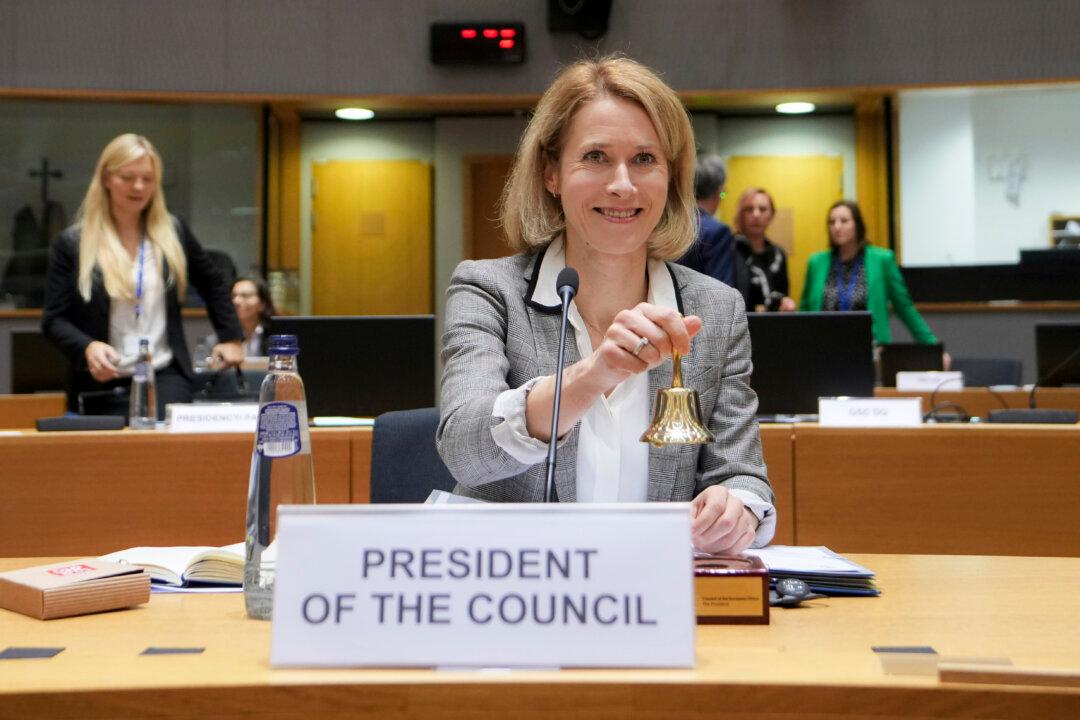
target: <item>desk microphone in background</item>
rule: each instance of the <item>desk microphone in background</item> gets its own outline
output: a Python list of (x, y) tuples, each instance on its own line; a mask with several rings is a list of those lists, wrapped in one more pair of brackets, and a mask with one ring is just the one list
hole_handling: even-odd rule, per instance
[(561, 317), (558, 358), (555, 379), (551, 432), (549, 443), (546, 472), (545, 502), (557, 502), (554, 475), (556, 464), (562, 376), (565, 364), (565, 350), (568, 322), (568, 315), (570, 303), (578, 291), (579, 281), (578, 273), (572, 267), (565, 267), (558, 275), (556, 281), (556, 290), (561, 299)]
[(1077, 410), (1037, 408), (1036, 393), (1037, 389), (1049, 381), (1061, 370), (1080, 354), (1079, 346), (1074, 351), (1047, 373), (1037, 379), (1036, 383), (1032, 386), (1029, 396), (1029, 407), (1020, 409), (996, 410), (991, 410), (989, 414), (989, 421), (1001, 423), (1033, 423), (1076, 424), (1078, 420), (1078, 414)]

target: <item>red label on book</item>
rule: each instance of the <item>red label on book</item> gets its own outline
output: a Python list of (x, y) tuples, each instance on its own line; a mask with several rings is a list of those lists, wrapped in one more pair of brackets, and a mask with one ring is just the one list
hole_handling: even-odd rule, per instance
[(48, 573), (59, 576), (69, 576), (89, 572), (94, 572), (97, 568), (82, 563), (60, 567), (47, 570)]

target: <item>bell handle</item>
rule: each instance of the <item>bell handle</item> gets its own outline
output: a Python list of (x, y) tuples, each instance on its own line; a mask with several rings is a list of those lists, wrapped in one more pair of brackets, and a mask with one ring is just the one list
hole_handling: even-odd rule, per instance
[(681, 353), (677, 351), (673, 351), (672, 356), (673, 369), (672, 386), (674, 388), (679, 388), (683, 387), (682, 378), (682, 358)]

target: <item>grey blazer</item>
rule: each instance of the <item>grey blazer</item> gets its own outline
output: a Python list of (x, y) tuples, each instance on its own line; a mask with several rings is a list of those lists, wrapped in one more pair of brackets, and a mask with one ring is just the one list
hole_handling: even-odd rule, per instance
[[(436, 440), (441, 456), (458, 483), (454, 492), (488, 501), (542, 502), (546, 474), (543, 462), (531, 466), (521, 463), (497, 445), (490, 430), (503, 419), (491, 415), (496, 398), (503, 392), (556, 371), (561, 308), (539, 305), (533, 298), (544, 250), (501, 259), (462, 262), (456, 269), (447, 292), (446, 321), (442, 354), (441, 417)], [(731, 489), (744, 488), (773, 503), (773, 497), (762, 458), (760, 437), (756, 419), (757, 398), (750, 386), (751, 363), (749, 338), (743, 300), (738, 292), (709, 277), (679, 265), (668, 263), (681, 313), (699, 315), (704, 323), (683, 363), (684, 384), (699, 392), (702, 415), (717, 440), (711, 444), (649, 448), (649, 501), (689, 501), (707, 486), (719, 483)], [(574, 428), (560, 445), (555, 480), (559, 500), (574, 501), (578, 428)], [(670, 361), (649, 371), (650, 395), (672, 383)], [(566, 344), (567, 364), (580, 360), (572, 334)], [(643, 432), (650, 418), (642, 418)]]

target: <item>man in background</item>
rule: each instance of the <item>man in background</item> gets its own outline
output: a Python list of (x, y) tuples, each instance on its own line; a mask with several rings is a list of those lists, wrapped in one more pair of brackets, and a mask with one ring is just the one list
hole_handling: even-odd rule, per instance
[(736, 286), (736, 272), (733, 234), (729, 227), (714, 216), (720, 204), (726, 181), (726, 167), (722, 159), (715, 155), (705, 155), (698, 158), (694, 181), (695, 193), (699, 215), (699, 229), (697, 241), (678, 263), (713, 277), (732, 287)]

